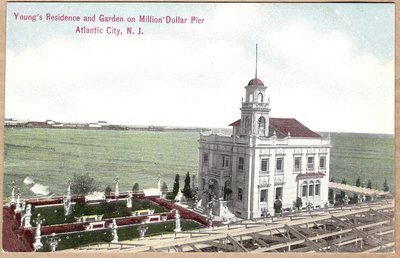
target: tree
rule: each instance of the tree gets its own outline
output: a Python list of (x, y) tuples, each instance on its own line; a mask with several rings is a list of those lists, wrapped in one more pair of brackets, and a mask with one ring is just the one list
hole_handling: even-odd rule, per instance
[(189, 172), (187, 172), (184, 182), (183, 195), (188, 199), (190, 199), (192, 196), (190, 184), (190, 176)]
[(299, 197), (298, 196), (295, 202), (295, 206), (299, 211), (300, 209), (301, 208), (303, 204), (302, 203), (302, 199)]
[(164, 194), (168, 192), (168, 187), (165, 181), (163, 181), (161, 188), (161, 192)]
[(389, 188), (386, 177), (385, 180), (383, 184), (383, 191), (388, 192), (389, 190)]
[(179, 191), (179, 174), (176, 174), (174, 183), (173, 188), (173, 197), (175, 198), (177, 195)]
[[(357, 203), (358, 199), (358, 195), (356, 194), (354, 194), (353, 197), (352, 202)], [(359, 176), (356, 181), (356, 186), (359, 187), (361, 186), (361, 181)]]
[(372, 184), (371, 180), (368, 180), (367, 187), (367, 188), (372, 189)]
[(90, 177), (88, 172), (87, 173), (83, 175), (79, 175), (74, 173), (71, 182), (71, 191), (73, 194), (80, 195), (87, 195), (95, 191), (96, 191), (97, 187), (94, 178)]
[(112, 191), (112, 189), (108, 184), (107, 187), (105, 189), (105, 195), (110, 195)]
[(281, 200), (277, 199), (274, 203), (274, 205), (275, 215), (281, 213), (282, 211), (282, 204)]
[(330, 177), (329, 181), (331, 182), (335, 182), (333, 175), (332, 177)]
[(135, 183), (132, 188), (132, 192), (138, 192), (140, 188), (139, 189), (139, 184), (137, 183)]
[(356, 181), (356, 186), (359, 187), (361, 186), (361, 181), (359, 176)]

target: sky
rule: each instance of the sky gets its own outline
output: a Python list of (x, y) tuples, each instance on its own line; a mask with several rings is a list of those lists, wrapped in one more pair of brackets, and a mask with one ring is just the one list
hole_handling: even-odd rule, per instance
[[(240, 106), (247, 82), (255, 76), (255, 45), (258, 44), (258, 77), (267, 87), (267, 94), (270, 99), (270, 117), (294, 118), (315, 131), (381, 133), (394, 134), (394, 4), (341, 3), (335, 4), (285, 4), (281, 3), (209, 4), (122, 3), (118, 4), (80, 3), (7, 3), (5, 117), (43, 121), (49, 119), (64, 122), (93, 122), (104, 120), (110, 124), (180, 126), (223, 127), (240, 118)], [(40, 13), (45, 18), (46, 13), (85, 16), (96, 16), (96, 22), (34, 21), (20, 18)], [(187, 24), (170, 24), (138, 23), (139, 15), (182, 17), (189, 18)], [(116, 27), (124, 33), (120, 36), (104, 34), (76, 34), (76, 26), (97, 27)], [(136, 23), (108, 23), (97, 20), (101, 14), (108, 16), (136, 17)], [(126, 35), (126, 27), (141, 28), (143, 35)], [(190, 24), (190, 16), (204, 18), (204, 24)]]

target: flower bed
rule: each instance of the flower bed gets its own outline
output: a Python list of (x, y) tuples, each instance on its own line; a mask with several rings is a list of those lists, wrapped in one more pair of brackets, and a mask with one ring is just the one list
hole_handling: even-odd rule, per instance
[[(61, 250), (74, 248), (92, 243), (105, 242), (110, 242), (112, 239), (111, 229), (105, 229), (101, 230), (89, 231), (78, 232), (56, 236), (61, 240), (58, 245), (57, 250)], [(168, 221), (166, 222), (147, 224), (148, 228), (145, 236), (154, 235), (158, 235), (164, 233), (170, 233), (174, 232), (175, 226), (175, 221)], [(120, 241), (129, 240), (134, 239), (139, 237), (138, 225), (129, 226), (123, 227), (118, 228), (117, 233)], [(184, 231), (196, 229), (200, 227), (199, 224), (191, 220), (181, 220), (181, 227)], [(43, 249), (42, 251), (50, 251), (49, 240), (51, 237), (50, 235), (42, 237)]]
[[(191, 219), (205, 226), (208, 226), (207, 218), (195, 212), (194, 212), (175, 204), (170, 201), (166, 200), (156, 197), (145, 197), (152, 201), (170, 210), (174, 209), (178, 210), (180, 214), (182, 219)], [(220, 222), (213, 222), (214, 226), (216, 226), (220, 225)]]
[[(63, 197), (54, 197), (56, 198), (46, 199), (40, 199), (34, 200), (36, 199), (30, 199), (26, 201), (26, 204), (30, 204), (33, 206), (51, 205), (54, 204), (62, 204), (63, 202)], [(72, 196), (71, 199), (72, 202), (85, 202), (85, 198), (81, 196)]]

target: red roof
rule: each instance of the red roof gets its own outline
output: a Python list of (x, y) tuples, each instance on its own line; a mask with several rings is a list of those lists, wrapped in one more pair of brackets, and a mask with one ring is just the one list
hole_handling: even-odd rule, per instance
[(241, 124), (241, 119), (238, 120), (230, 124), (229, 126), (240, 126)]
[(260, 80), (261, 79), (255, 78), (251, 80), (250, 80), (248, 84), (248, 86), (264, 86), (264, 83)]
[[(318, 138), (322, 137), (308, 128), (293, 118), (269, 118), (269, 135), (267, 136), (272, 136), (275, 130), (277, 138), (284, 138), (290, 135), (292, 137)], [(231, 126), (240, 126), (242, 120), (240, 119), (228, 125)]]

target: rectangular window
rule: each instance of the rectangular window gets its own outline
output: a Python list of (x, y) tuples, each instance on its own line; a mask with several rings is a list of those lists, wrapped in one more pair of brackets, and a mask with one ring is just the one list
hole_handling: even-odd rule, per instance
[(326, 168), (326, 158), (327, 157), (323, 156), (321, 158), (320, 156), (319, 165), (319, 166), (321, 170), (325, 170)]
[(222, 166), (223, 168), (228, 167), (229, 167), (229, 157), (223, 156), (222, 157)]
[(320, 186), (321, 185), (317, 184), (315, 186), (315, 195), (318, 196), (320, 195)]
[(294, 170), (297, 171), (301, 171), (301, 157), (295, 157), (294, 164)]
[(283, 171), (283, 158), (279, 157), (281, 158), (277, 158), (276, 161), (276, 170), (279, 171)]
[(302, 197), (307, 197), (307, 185), (303, 185), (302, 190)]
[(314, 157), (307, 157), (307, 170), (314, 170)]
[(309, 196), (313, 196), (314, 189), (313, 185), (310, 185), (309, 188)]
[(276, 194), (275, 199), (278, 200), (278, 199), (282, 200), (282, 187), (277, 187), (276, 190)]
[(240, 188), (238, 188), (238, 200), (240, 200), (241, 202), (242, 198), (242, 189)]
[(268, 172), (269, 168), (268, 170), (269, 164), (269, 159), (265, 158), (261, 159), (261, 171), (264, 172)]
[(243, 157), (239, 157), (238, 169), (241, 170), (245, 169), (244, 168), (244, 158)]
[(268, 190), (264, 189), (260, 191), (260, 202), (267, 202), (267, 191)]
[(203, 155), (203, 163), (208, 163), (208, 155), (209, 154), (205, 153)]

